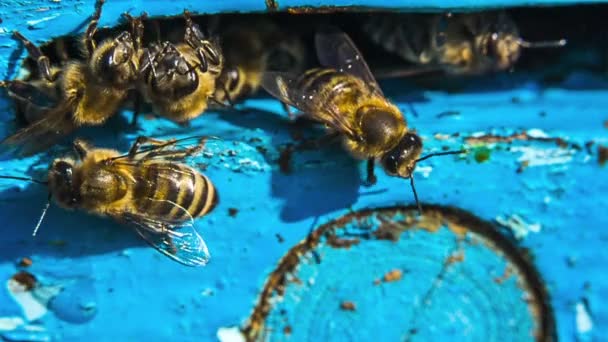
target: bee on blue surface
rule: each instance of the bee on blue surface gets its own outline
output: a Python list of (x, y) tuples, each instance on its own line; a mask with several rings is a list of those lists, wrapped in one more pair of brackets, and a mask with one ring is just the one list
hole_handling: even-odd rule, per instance
[(334, 28), (328, 28), (315, 36), (316, 49), (322, 68), (311, 69), (300, 75), (282, 72), (267, 72), (262, 79), (262, 85), (269, 93), (283, 102), (298, 109), (312, 120), (325, 124), (333, 135), (342, 137), (344, 146), (357, 159), (367, 159), (367, 181), (371, 184), (375, 184), (374, 165), (377, 159), (387, 174), (409, 179), (417, 204), (418, 200), (414, 185), (413, 172), (417, 163), (422, 160), (438, 155), (462, 153), (464, 151), (452, 151), (433, 154), (420, 158), (422, 150), (422, 140), (418, 135), (408, 129), (404, 116), (397, 106), (386, 98), (360, 53), (348, 35)]
[(207, 36), (203, 33), (198, 25), (194, 23), (188, 11), (184, 11), (186, 26), (185, 34), (182, 42), (175, 44), (169, 41), (165, 41), (161, 43), (152, 43), (141, 56), (141, 67), (140, 78), (138, 87), (144, 98), (152, 107), (155, 113), (178, 123), (184, 124), (201, 115), (207, 108), (216, 89), (216, 81), (223, 69), (224, 59), (218, 40)]
[[(190, 138), (164, 141), (140, 136), (125, 155), (111, 149), (95, 148), (80, 139), (75, 140), (74, 147), (76, 158), (60, 158), (53, 161), (48, 172), (47, 182), (24, 177), (2, 175), (0, 178), (30, 181), (49, 186), (49, 199), (34, 231), (35, 236), (53, 199), (61, 208), (82, 210), (91, 214), (110, 218), (129, 225), (146, 241), (161, 253), (183, 264), (190, 266), (204, 266), (210, 258), (206, 244), (193, 225), (193, 220), (209, 213), (215, 208), (219, 200), (218, 194), (212, 182), (204, 175), (182, 162), (187, 158), (193, 156), (202, 151), (206, 138)], [(197, 145), (185, 147), (181, 145), (195, 139)]]
[(454, 13), (425, 15), (391, 14), (370, 16), (363, 28), (372, 41), (409, 62), (420, 65), (409, 70), (401, 70), (387, 71), (388, 75), (398, 76), (428, 71), (441, 70), (449, 74), (465, 74), (472, 75), (511, 69), (519, 58), (523, 49), (532, 48), (563, 47), (567, 40), (536, 42), (528, 42), (521, 37), (517, 25), (505, 11), (498, 12), (468, 13)]
[(110, 117), (116, 113), (127, 96), (129, 90), (134, 87), (139, 74), (139, 63), (141, 51), (142, 20), (145, 15), (139, 18), (128, 16), (133, 32), (124, 31), (115, 37), (104, 40), (98, 44), (94, 39), (104, 0), (98, 0), (95, 11), (83, 37), (82, 43), (85, 60), (70, 60), (60, 67), (51, 65), (49, 58), (42, 53), (39, 47), (18, 32), (14, 31), (14, 36), (23, 43), (31, 58), (36, 61), (40, 77), (29, 81), (14, 80), (1, 82), (7, 88), (9, 96), (15, 100), (17, 109), (29, 124), (3, 140), (2, 145), (16, 148), (24, 155), (29, 155), (48, 148), (59, 140), (81, 126), (102, 124)]

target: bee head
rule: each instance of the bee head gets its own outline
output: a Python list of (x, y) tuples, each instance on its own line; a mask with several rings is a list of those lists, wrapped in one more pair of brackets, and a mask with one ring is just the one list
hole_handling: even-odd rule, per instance
[(93, 65), (92, 64), (93, 73), (99, 77), (103, 81), (116, 87), (126, 87), (135, 82), (138, 76), (138, 62), (136, 56), (134, 42), (129, 32), (123, 32), (109, 44), (102, 44), (95, 52), (92, 59)]
[(73, 173), (74, 165), (72, 161), (63, 159), (54, 161), (49, 171), (48, 178), (50, 192), (52, 193), (59, 205), (69, 208), (72, 208), (76, 206), (78, 201), (76, 194), (76, 190), (74, 186)]
[(361, 139), (371, 146), (384, 146), (391, 145), (403, 135), (403, 131), (405, 127), (404, 120), (399, 112), (396, 113), (383, 108), (369, 106), (365, 106), (358, 109), (357, 114), (362, 133)]
[(416, 163), (416, 161), (420, 155), (422, 150), (422, 142), (419, 136), (415, 133), (407, 132), (395, 147), (383, 155), (381, 159), (381, 164), (387, 174), (404, 178), (409, 178), (414, 170)]
[(482, 53), (488, 57), (495, 61), (495, 66), (496, 70), (504, 70), (510, 68), (518, 59), (521, 53), (521, 49), (520, 38), (512, 32), (493, 32), (487, 36), (485, 42), (482, 47)]
[(195, 92), (198, 87), (199, 81), (195, 69), (177, 49), (169, 43), (165, 43), (162, 49), (158, 48), (156, 52), (147, 51), (145, 54), (146, 61), (141, 65), (148, 65), (145, 75), (147, 83), (151, 90), (156, 96), (169, 98), (176, 100), (180, 99)]

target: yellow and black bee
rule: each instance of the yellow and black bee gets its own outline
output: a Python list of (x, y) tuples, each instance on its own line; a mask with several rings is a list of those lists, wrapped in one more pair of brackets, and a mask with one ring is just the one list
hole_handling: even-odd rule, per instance
[(256, 17), (250, 20), (241, 18), (216, 29), (221, 38), (222, 49), (226, 62), (218, 81), (214, 97), (219, 102), (232, 105), (257, 92), (260, 87), (263, 74), (266, 70), (299, 71), (303, 69), (305, 61), (305, 48), (303, 42), (298, 36), (283, 29), (267, 18)]
[[(505, 11), (496, 12), (429, 14), (391, 14), (371, 16), (362, 28), (373, 41), (388, 51), (396, 54), (405, 60), (423, 67), (405, 71), (405, 74), (419, 71), (439, 69), (451, 74), (480, 74), (510, 69), (520, 57), (522, 49), (527, 48), (558, 47), (566, 45), (566, 40), (542, 42), (529, 42), (521, 38), (517, 25)], [(398, 76), (399, 71), (393, 73)]]
[(39, 227), (52, 199), (62, 208), (82, 210), (95, 215), (112, 218), (117, 221), (130, 224), (142, 238), (163, 254), (183, 264), (191, 266), (203, 266), (209, 261), (209, 254), (205, 242), (194, 228), (193, 219), (207, 214), (215, 208), (219, 198), (215, 187), (207, 177), (189, 166), (180, 162), (202, 150), (204, 145), (205, 138), (198, 139), (195, 146), (185, 148), (180, 146), (190, 139), (161, 141), (142, 136), (138, 138), (126, 155), (110, 149), (93, 148), (81, 140), (75, 140), (74, 147), (76, 158), (63, 158), (54, 160), (48, 172), (48, 181), (40, 181), (24, 177), (0, 176), (0, 178), (26, 180), (48, 185), (49, 193), (49, 201), (34, 231), (34, 235)]
[(264, 75), (262, 85), (268, 92), (285, 103), (295, 107), (311, 119), (325, 124), (333, 135), (341, 136), (345, 147), (356, 158), (368, 160), (367, 181), (371, 184), (375, 183), (374, 164), (377, 158), (387, 174), (409, 179), (417, 201), (417, 195), (415, 191), (412, 174), (417, 162), (434, 155), (460, 153), (462, 151), (437, 153), (419, 159), (422, 149), (422, 141), (418, 135), (408, 129), (404, 116), (396, 105), (387, 100), (359, 51), (347, 35), (333, 28), (329, 28), (324, 32), (316, 35), (315, 40), (319, 62), (325, 67), (308, 70), (301, 75), (277, 72), (269, 72)]
[(141, 73), (138, 87), (144, 98), (152, 107), (155, 113), (178, 123), (185, 123), (199, 116), (206, 110), (216, 88), (216, 80), (222, 71), (224, 60), (219, 43), (216, 39), (206, 37), (202, 32), (197, 24), (193, 23), (189, 13), (185, 10), (186, 29), (183, 42), (177, 44), (167, 41), (160, 43), (154, 43), (146, 49), (141, 58)]
[(28, 81), (15, 80), (2, 82), (10, 96), (16, 101), (18, 110), (25, 111), (21, 114), (32, 123), (2, 141), (3, 145), (17, 147), (24, 154), (31, 154), (47, 148), (55, 143), (57, 139), (70, 133), (80, 126), (99, 125), (115, 114), (126, 97), (129, 89), (134, 88), (139, 74), (139, 65), (141, 50), (142, 18), (133, 18), (129, 16), (133, 32), (124, 31), (114, 38), (107, 39), (97, 44), (94, 39), (104, 0), (97, 0), (95, 12), (83, 37), (85, 61), (71, 60), (61, 67), (51, 67), (48, 57), (44, 55), (38, 47), (18, 32), (14, 31), (14, 36), (24, 44), (31, 58), (37, 62), (40, 78)]

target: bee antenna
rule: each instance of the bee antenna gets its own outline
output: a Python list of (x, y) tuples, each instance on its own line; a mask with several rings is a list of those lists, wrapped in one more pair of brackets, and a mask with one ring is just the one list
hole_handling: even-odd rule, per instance
[(547, 48), (562, 47), (566, 45), (567, 44), (567, 40), (566, 39), (562, 39), (554, 41), (548, 41), (530, 42), (519, 38), (518, 43), (519, 45), (524, 48)]
[(438, 152), (429, 154), (420, 158), (415, 161), (415, 163), (428, 159), (432, 157), (439, 156), (457, 154), (465, 153), (468, 151), (464, 149), (462, 150), (454, 151)]
[(41, 215), (36, 225), (32, 234), (32, 236), (36, 236), (37, 232), (38, 231), (49, 208), (51, 203), (52, 195), (53, 194), (49, 193), (46, 204), (42, 211)]
[(28, 177), (24, 177), (5, 175), (0, 175), (0, 179), (10, 179), (19, 180), (28, 181), (39, 184), (44, 185), (48, 185), (48, 182), (46, 181), (42, 181), (38, 180)]
[(422, 208), (418, 198), (417, 191), (416, 191), (414, 179), (413, 174), (411, 174), (409, 178), (410, 178), (410, 182), (411, 188), (413, 192), (416, 204), (418, 208), (419, 214), (422, 215)]

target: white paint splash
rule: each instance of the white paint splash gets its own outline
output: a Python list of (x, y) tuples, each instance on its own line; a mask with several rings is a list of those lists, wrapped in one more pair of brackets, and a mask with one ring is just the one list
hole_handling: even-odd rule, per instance
[(526, 132), (529, 137), (540, 139), (547, 138), (549, 138), (549, 136), (547, 133), (540, 129), (534, 128), (535, 129), (530, 129)]
[(426, 165), (428, 166), (417, 166), (415, 170), (413, 171), (416, 173), (421, 173), (424, 178), (428, 178), (430, 175), (434, 167)]
[(584, 302), (580, 301), (575, 304), (576, 322), (577, 340), (582, 341), (592, 341), (591, 332), (593, 329), (593, 322), (590, 314)]
[(217, 337), (220, 342), (244, 342), (246, 341), (245, 337), (241, 331), (238, 327), (222, 327), (218, 329), (217, 333)]
[(575, 151), (571, 149), (555, 148), (542, 148), (527, 146), (518, 146), (510, 148), (512, 152), (521, 152), (522, 154), (518, 159), (519, 162), (527, 162), (527, 167), (550, 165), (566, 164), (572, 161)]
[(537, 223), (530, 223), (526, 222), (523, 218), (516, 214), (512, 214), (511, 216), (507, 217), (501, 216), (497, 216), (495, 219), (497, 223), (511, 230), (513, 233), (516, 239), (520, 240), (526, 237), (531, 232), (535, 233), (539, 233), (542, 228), (541, 224)]
[(52, 20), (60, 16), (60, 13), (57, 13), (52, 15), (35, 20), (30, 20), (26, 22), (28, 26), (35, 26), (38, 24), (48, 21)]

